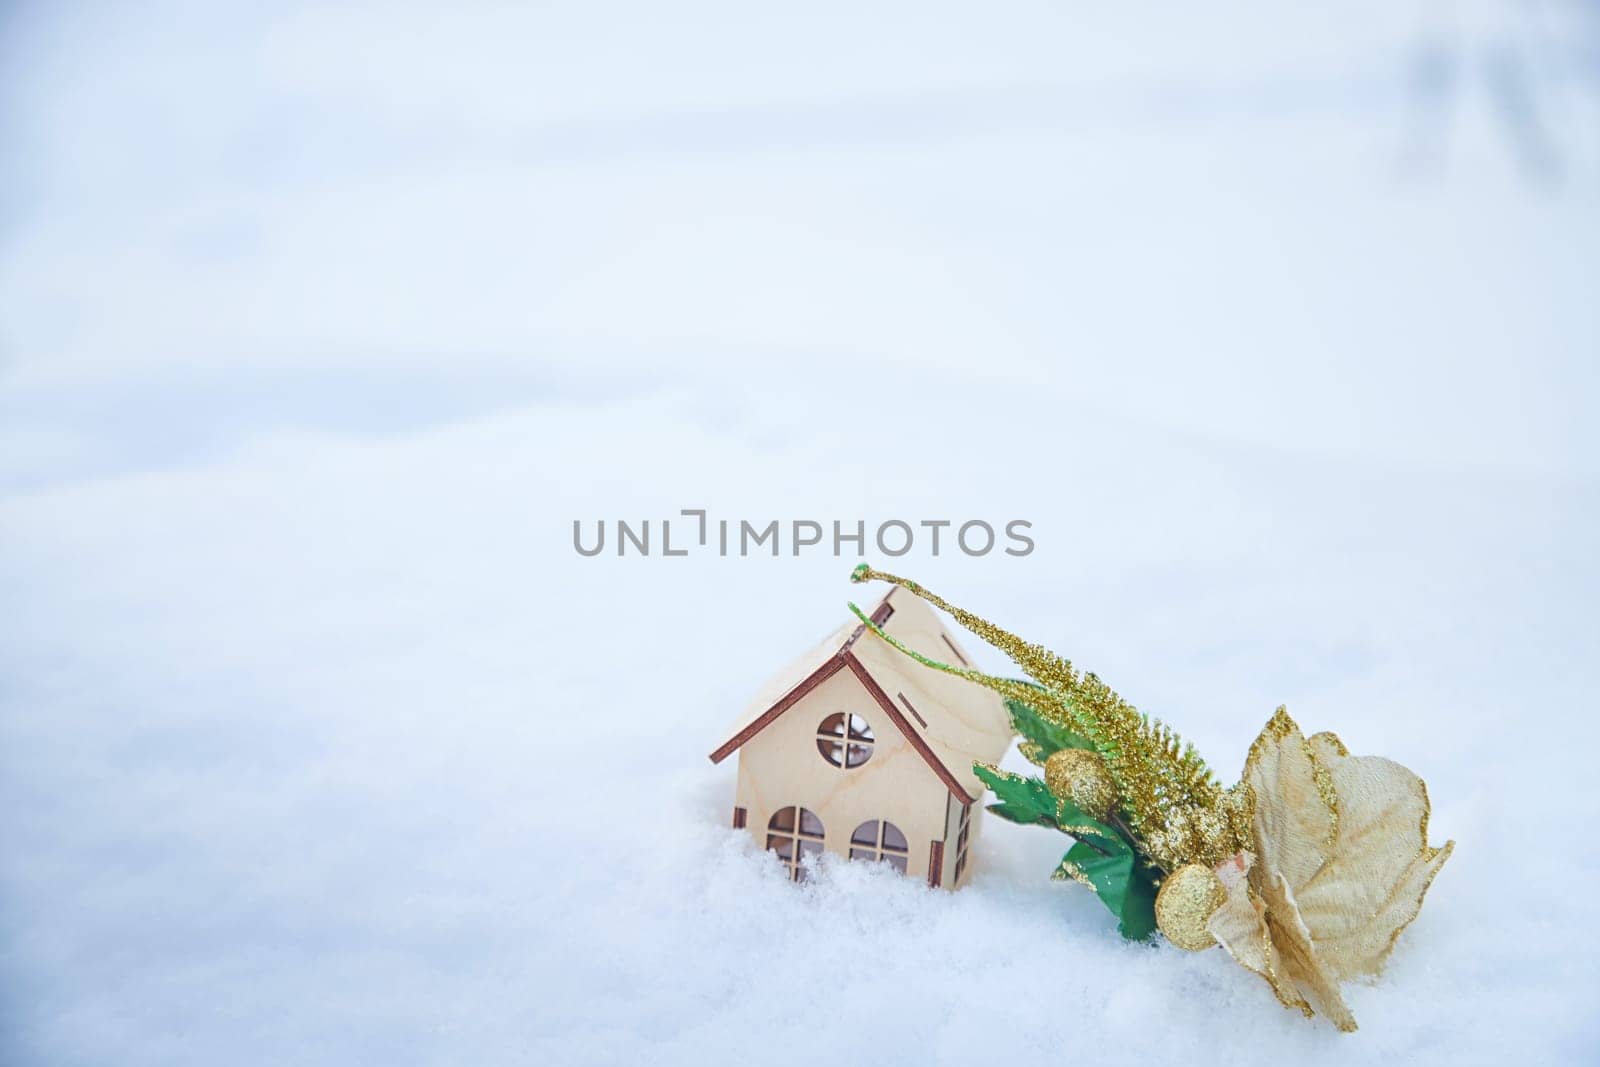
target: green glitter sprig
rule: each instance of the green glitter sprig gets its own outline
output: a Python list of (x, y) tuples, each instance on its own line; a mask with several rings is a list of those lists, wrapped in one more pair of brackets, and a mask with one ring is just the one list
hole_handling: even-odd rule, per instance
[(851, 572), (852, 581), (884, 580), (900, 586), (950, 614), (972, 633), (1009, 655), (1040, 687), (932, 660), (890, 636), (852, 603), (851, 609), (877, 636), (925, 666), (958, 676), (1033, 707), (1042, 717), (1083, 735), (1101, 755), (1117, 787), (1126, 822), (1150, 856), (1167, 871), (1192, 861), (1215, 863), (1239, 850), (1239, 820), (1229, 816), (1234, 798), (1224, 793), (1194, 749), (1164, 724), (1137, 711), (1091, 673), (1079, 673), (1068, 660), (953, 605), (913, 581), (860, 564)]

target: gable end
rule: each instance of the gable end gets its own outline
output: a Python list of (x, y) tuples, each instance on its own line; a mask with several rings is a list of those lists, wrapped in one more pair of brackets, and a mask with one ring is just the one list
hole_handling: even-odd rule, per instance
[(709, 758), (713, 764), (719, 763), (747, 742), (801, 699), (817, 686), (845, 667), (844, 655), (836, 653), (737, 734), (711, 753)]
[(950, 792), (964, 803), (969, 804), (975, 800), (964, 788), (890, 699), (883, 689), (849, 649), (841, 652), (840, 656), (874, 700), (907, 739), (924, 761), (935, 773)]

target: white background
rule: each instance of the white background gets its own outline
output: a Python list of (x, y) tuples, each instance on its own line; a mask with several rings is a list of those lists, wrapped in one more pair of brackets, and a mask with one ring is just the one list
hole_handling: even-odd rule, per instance
[[(423, 8), (9, 6), (0, 20), (0, 1060), (8, 1064), (1066, 1062), (1578, 1062), (1599, 1054), (1594, 773), (1600, 265), (1600, 18), (1591, 4), (1287, 5), (880, 5)], [(1434, 797), (1433, 838), (1458, 845), (1379, 985), (1346, 990), (1363, 1030), (1351, 1038), (1287, 1012), (1222, 953), (1127, 945), (1082, 888), (1047, 881), (1066, 839), (989, 820), (971, 887), (946, 895), (862, 866), (830, 866), (799, 892), (728, 823), (733, 767), (705, 760), (762, 677), (843, 619), (853, 558), (580, 558), (571, 521), (663, 519), (689, 506), (732, 520), (1030, 519), (1038, 547), (1030, 557), (871, 557), (1069, 656), (1190, 737), (1228, 782), (1274, 706), (1421, 773)]]

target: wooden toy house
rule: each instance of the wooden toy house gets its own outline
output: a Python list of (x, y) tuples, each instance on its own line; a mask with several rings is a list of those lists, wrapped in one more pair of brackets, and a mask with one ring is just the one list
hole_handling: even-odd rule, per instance
[[(854, 620), (767, 681), (723, 743), (709, 755), (715, 764), (739, 752), (733, 826), (748, 829), (760, 844), (777, 853), (796, 881), (805, 878), (804, 856), (827, 850), (848, 858), (883, 861), (934, 886), (958, 887), (973, 868), (968, 854), (978, 830), (984, 786), (972, 773), (973, 761), (998, 762), (1012, 740), (1010, 720), (1001, 698), (989, 691), (913, 661)], [(870, 616), (884, 631), (925, 656), (964, 666), (970, 661), (929, 605), (897, 587), (880, 602)]]

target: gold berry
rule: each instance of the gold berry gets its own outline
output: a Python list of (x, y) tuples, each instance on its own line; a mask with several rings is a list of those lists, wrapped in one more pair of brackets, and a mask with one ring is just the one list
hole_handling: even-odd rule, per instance
[(1097, 753), (1082, 749), (1062, 749), (1049, 756), (1045, 765), (1045, 781), (1049, 790), (1059, 798), (1070, 800), (1084, 814), (1095, 819), (1104, 819), (1117, 803), (1118, 796), (1115, 784), (1103, 760)]
[(1202, 864), (1187, 864), (1174, 871), (1163, 881), (1155, 902), (1155, 915), (1158, 927), (1170, 942), (1182, 949), (1198, 952), (1217, 943), (1207, 928), (1208, 919), (1226, 900), (1226, 893), (1219, 878), (1211, 868)]

